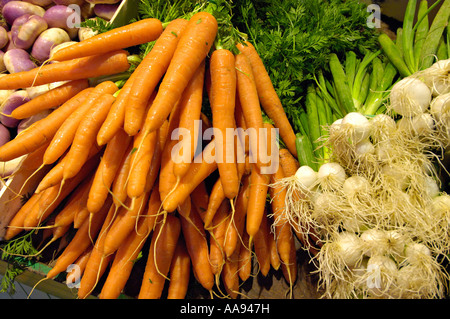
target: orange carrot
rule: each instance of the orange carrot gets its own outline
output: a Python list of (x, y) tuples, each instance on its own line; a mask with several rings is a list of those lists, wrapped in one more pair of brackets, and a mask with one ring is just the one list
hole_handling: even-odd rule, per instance
[(65, 61), (58, 63), (46, 64), (42, 66), (31, 69), (31, 70), (8, 74), (0, 79), (0, 90), (13, 90), (21, 88), (25, 88), (35, 86), (61, 81), (76, 80), (102, 76), (103, 75), (109, 75), (119, 73), (127, 70), (130, 66), (127, 58), (128, 53), (122, 49), (118, 51), (113, 51), (103, 54)]
[(249, 183), (250, 179), (248, 175), (243, 176), (242, 185), (239, 193), (235, 203), (235, 210), (230, 220), (230, 225), (227, 231), (225, 240), (224, 245), (224, 252), (227, 257), (231, 257), (234, 252), (239, 247), (239, 243), (242, 239), (243, 234), (245, 226), (245, 222), (246, 218), (248, 201)]
[(236, 55), (235, 60), (237, 79), (237, 90), (240, 104), (247, 128), (247, 132), (250, 136), (249, 141), (249, 148), (251, 156), (251, 162), (256, 164), (261, 168), (266, 164), (263, 158), (267, 153), (267, 142), (263, 133), (263, 119), (258, 95), (255, 82), (255, 76), (252, 71), (250, 63), (247, 57), (244, 54), (240, 53)]
[(164, 203), (167, 198), (167, 196), (171, 194), (174, 186), (177, 185), (177, 178), (174, 173), (173, 167), (175, 162), (172, 159), (171, 155), (173, 147), (178, 143), (176, 140), (169, 140), (167, 144), (162, 152), (161, 157), (161, 165), (159, 177), (159, 184), (160, 198)]
[(158, 38), (163, 30), (162, 22), (157, 19), (149, 18), (147, 19), (143, 19), (133, 23), (127, 24), (121, 27), (118, 27), (106, 32), (98, 34), (85, 40), (63, 48), (52, 55), (51, 60), (56, 61), (64, 61), (89, 56), (103, 54), (112, 51), (123, 49), (152, 41)]
[(128, 95), (131, 89), (135, 83), (134, 80), (136, 77), (137, 72), (132, 72), (130, 76), (122, 87), (118, 92), (115, 100), (109, 111), (107, 116), (99, 130), (97, 137), (97, 145), (104, 145), (109, 142), (119, 129), (123, 128), (125, 113), (125, 109), (128, 102)]
[(190, 196), (192, 201), (192, 206), (195, 208), (199, 215), (202, 221), (204, 221), (205, 213), (207, 209), (209, 200), (209, 195), (207, 190), (206, 187), (205, 181), (203, 181), (199, 183), (199, 184), (192, 192)]
[(224, 243), (225, 238), (227, 229), (229, 224), (228, 220), (230, 217), (229, 213), (230, 209), (229, 200), (224, 200), (218, 210), (213, 220), (212, 225), (212, 229), (210, 232), (210, 262), (212, 269), (213, 273), (216, 278), (216, 285), (218, 285), (221, 271), (223, 266), (225, 262)]
[(93, 88), (81, 105), (63, 122), (54, 135), (44, 155), (44, 163), (49, 164), (54, 163), (70, 146), (73, 141), (77, 129), (80, 123), (85, 117), (87, 113), (92, 111), (95, 106), (97, 99), (103, 94), (107, 93), (112, 94), (118, 90), (116, 84), (110, 81), (104, 81)]
[(200, 183), (214, 171), (218, 168), (214, 156), (215, 143), (213, 139), (204, 149), (203, 152), (194, 158), (194, 162), (189, 167), (188, 171), (181, 179), (174, 191), (165, 198), (163, 205), (164, 210), (168, 212), (173, 212), (177, 207), (181, 203), (185, 200)]
[(72, 144), (66, 156), (67, 158), (64, 164), (63, 179), (65, 180), (76, 175), (88, 157), (91, 147), (97, 143), (95, 138), (102, 122), (105, 118), (111, 105), (115, 99), (113, 95), (107, 93), (99, 96), (95, 109), (84, 118), (80, 123), (75, 134)]
[(154, 148), (153, 156), (152, 156), (145, 183), (145, 191), (150, 191), (155, 185), (159, 176), (161, 164), (162, 151), (161, 144), (161, 138), (162, 130), (160, 129), (156, 131), (156, 144)]
[(239, 182), (236, 161), (234, 135), (234, 129), (236, 126), (234, 117), (235, 111), (236, 83), (235, 58), (231, 51), (224, 49), (217, 49), (212, 52), (210, 63), (211, 86), (210, 91), (210, 101), (212, 113), (212, 124), (221, 138), (216, 137), (216, 159), (224, 193), (226, 197), (232, 199), (237, 195), (239, 187)]
[(9, 223), (4, 238), (5, 240), (9, 240), (17, 235), (23, 231), (24, 221), (27, 216), (29, 211), (38, 203), (42, 194), (33, 194), (24, 204), (14, 216)]
[(105, 236), (104, 246), (103, 250), (105, 255), (110, 255), (118, 249), (120, 245), (125, 239), (134, 229), (140, 217), (144, 211), (147, 207), (147, 203), (150, 193), (145, 193), (138, 197), (137, 197), (133, 207), (129, 209), (122, 207), (117, 213), (117, 215)]
[(184, 242), (181, 236), (175, 250), (172, 262), (170, 268), (170, 281), (168, 289), (167, 299), (184, 299), (186, 295), (188, 288), (190, 276), (191, 261)]
[(191, 18), (181, 36), (178, 44), (165, 74), (159, 87), (155, 100), (150, 109), (147, 115), (146, 121), (150, 121), (149, 131), (153, 131), (159, 128), (167, 117), (176, 103), (180, 98), (189, 81), (192, 77), (208, 53), (213, 43), (217, 33), (218, 27), (218, 23), (214, 16), (206, 12), (197, 12)]
[(149, 252), (140, 290), (138, 296), (139, 299), (157, 299), (161, 297), (162, 291), (168, 274), (180, 233), (180, 223), (179, 218), (171, 214), (165, 214), (163, 220), (158, 221), (152, 236)]
[(46, 117), (32, 124), (28, 129), (23, 131), (10, 141), (0, 147), (0, 161), (8, 161), (18, 157), (32, 152), (50, 141), (60, 126), (73, 111), (77, 109), (88, 93), (85, 89), (81, 92), (52, 112)]
[(253, 238), (259, 230), (261, 224), (262, 218), (264, 214), (269, 184), (269, 175), (261, 174), (259, 170), (255, 164), (253, 167), (250, 178), (250, 186), (248, 202), (246, 220), (246, 230), (249, 235), (250, 241), (251, 242)]
[(113, 257), (113, 255), (106, 256), (103, 252), (103, 249), (105, 237), (104, 234), (106, 233), (109, 226), (114, 215), (114, 209), (111, 205), (108, 214), (106, 217), (95, 243), (86, 265), (86, 267), (80, 282), (80, 286), (78, 290), (78, 299), (84, 299), (90, 295), (108, 266), (109, 263)]
[(89, 191), (92, 181), (92, 177), (81, 182), (79, 186), (75, 188), (73, 192), (68, 196), (66, 203), (59, 213), (56, 215), (54, 225), (58, 227), (62, 227), (65, 226), (70, 225), (74, 222), (76, 214), (80, 208), (81, 205), (85, 203), (83, 199)]
[(188, 252), (192, 262), (192, 269), (197, 280), (206, 290), (211, 291), (214, 284), (214, 274), (212, 273), (212, 269), (209, 262), (209, 254), (207, 236), (206, 232), (204, 230), (201, 218), (194, 206), (192, 206), (189, 220), (182, 216), (180, 216), (183, 237), (184, 237)]
[(21, 105), (12, 111), (11, 114), (12, 117), (18, 119), (24, 119), (43, 111), (55, 108), (59, 106), (83, 90), (89, 87), (89, 82), (85, 79), (70, 81), (52, 89), (40, 95)]
[(243, 236), (241, 246), (239, 249), (239, 260), (238, 264), (239, 270), (238, 275), (239, 273), (239, 277), (242, 281), (246, 281), (250, 276), (252, 271), (252, 245), (250, 241), (249, 234), (248, 236), (247, 232), (243, 232)]
[[(204, 220), (205, 228), (208, 228), (217, 210), (221, 203), (226, 197), (223, 189), (222, 182), (222, 178), (219, 177), (214, 184), (209, 197), (208, 207), (205, 215)], [(245, 163), (237, 163), (238, 171), (238, 182), (240, 183), (245, 167)]]
[(295, 142), (296, 139), (294, 131), (287, 117), (281, 102), (273, 86), (273, 84), (261, 58), (260, 57), (255, 48), (250, 42), (246, 41), (247, 42), (237, 44), (236, 47), (249, 59), (253, 72), (258, 75), (255, 78), (255, 82), (259, 98), (260, 98), (261, 105), (267, 114), (274, 122), (275, 126), (279, 129), (280, 137), (286, 145), (293, 156), (297, 157), (297, 154)]
[(75, 210), (75, 213), (73, 223), (73, 227), (76, 229), (80, 228), (86, 219), (88, 218), (89, 214), (88, 210), (86, 206), (87, 200), (89, 195), (89, 191), (93, 181), (93, 179), (95, 175), (93, 174), (90, 180), (90, 183), (89, 188), (85, 189), (85, 190), (82, 195)]
[(101, 299), (117, 299), (125, 286), (128, 279), (132, 271), (135, 262), (147, 238), (150, 234), (152, 225), (147, 217), (139, 220), (138, 226), (136, 231), (131, 232), (127, 238), (120, 246), (113, 258), (114, 258), (105, 282), (98, 297)]
[(98, 163), (98, 158), (94, 157), (85, 163), (80, 169), (79, 173), (65, 182), (64, 185), (56, 185), (46, 189), (43, 193), (41, 199), (28, 214), (24, 222), (24, 227), (30, 228), (38, 226), (43, 221), (47, 218), (68, 195), (85, 179), (90, 177)]
[(131, 159), (133, 151), (133, 146), (131, 142), (122, 159), (115, 177), (112, 187), (112, 192), (114, 204), (117, 208), (123, 205), (127, 198), (126, 184), (129, 173), (131, 163)]
[(254, 236), (254, 248), (255, 254), (259, 267), (259, 271), (264, 277), (267, 276), (271, 266), (271, 250), (269, 240), (269, 236), (271, 236), (268, 223), (267, 216), (265, 213), (262, 217), (261, 224), (258, 230)]
[(173, 169), (176, 176), (180, 177), (184, 175), (193, 159), (197, 148), (200, 125), (199, 125), (203, 96), (203, 90), (205, 67), (205, 62), (203, 61), (184, 91), (180, 101), (180, 118), (178, 128), (180, 131), (179, 141), (178, 145), (181, 152), (179, 160), (175, 161)]
[(86, 205), (89, 212), (94, 213), (98, 212), (102, 206), (104, 201), (109, 194), (109, 190), (112, 184), (118, 170), (123, 157), (131, 142), (132, 137), (128, 136), (121, 128), (106, 146), (98, 168), (97, 168), (93, 182), (89, 192), (89, 194)]
[(207, 230), (208, 229), (214, 217), (214, 216), (221, 204), (226, 198), (223, 188), (222, 179), (219, 177), (214, 184), (211, 190), (211, 192), (209, 198), (207, 210), (206, 210), (204, 218), (204, 226)]
[[(159, 183), (159, 188), (161, 195), (161, 200), (165, 201), (166, 196), (173, 191), (174, 186), (178, 184), (178, 177), (174, 173), (173, 164), (174, 166), (174, 159), (172, 155), (173, 147), (178, 143), (176, 139), (171, 139), (172, 132), (177, 128), (179, 124), (180, 108), (180, 103), (177, 103), (171, 111), (166, 130), (165, 137), (162, 137), (164, 141), (163, 148), (161, 156), (161, 163)], [(147, 127), (146, 122), (145, 126)]]
[[(296, 268), (297, 264), (295, 252), (295, 244), (294, 237), (291, 226), (285, 215), (284, 208), (285, 207), (286, 189), (281, 186), (274, 186), (269, 189), (271, 200), (271, 205), (274, 222), (274, 228), (277, 250), (282, 263), (283, 274), (285, 274), (285, 279), (292, 284), (296, 278), (297, 270), (290, 272), (292, 268)], [(271, 183), (274, 184), (285, 177), (283, 167), (280, 165), (278, 169), (271, 177)], [(291, 268), (291, 265), (295, 266)]]
[(145, 117), (145, 113), (146, 107), (151, 95), (155, 92), (156, 87), (166, 71), (172, 58), (182, 33), (188, 23), (185, 19), (175, 19), (169, 23), (154, 44), (151, 50), (143, 59), (134, 72), (139, 81), (136, 81), (130, 89), (128, 96), (128, 104), (125, 115), (124, 126), (125, 131), (131, 135), (135, 135), (142, 125), (142, 122)]
[(129, 198), (136, 198), (144, 193), (146, 186), (146, 181), (152, 162), (153, 157), (159, 136), (157, 130), (146, 135), (145, 124), (143, 129), (134, 136), (133, 146), (135, 150), (132, 155), (129, 177), (127, 183), (127, 193)]
[(224, 286), (230, 298), (235, 299), (237, 298), (239, 291), (239, 279), (238, 275), (239, 269), (239, 250), (237, 250), (228, 258), (227, 258), (223, 267), (221, 274)]
[[(79, 270), (78, 274), (74, 267), (70, 272), (67, 273), (66, 278), (66, 282), (71, 282), (71, 279), (73, 283), (73, 281), (72, 277), (78, 276), (82, 276), (83, 273), (85, 269), (89, 258), (92, 252), (93, 247), (91, 246), (90, 246), (81, 254), (73, 264), (78, 266), (78, 272)], [(79, 278), (74, 278), (75, 280)]]
[(78, 229), (73, 238), (68, 245), (57, 259), (55, 264), (49, 272), (47, 273), (46, 278), (54, 278), (60, 273), (66, 270), (68, 266), (78, 259), (86, 250), (92, 244), (91, 239), (95, 238), (100, 230), (110, 209), (112, 201), (111, 200), (107, 200), (101, 210), (90, 220), (85, 220), (82, 226)]
[[(38, 193), (52, 186), (59, 184), (63, 179), (63, 175), (64, 165), (66, 158), (67, 152), (63, 156), (58, 162), (58, 163), (51, 168), (43, 178), (34, 192)], [(93, 145), (90, 150), (88, 156), (88, 160), (99, 154), (100, 150), (96, 145)]]

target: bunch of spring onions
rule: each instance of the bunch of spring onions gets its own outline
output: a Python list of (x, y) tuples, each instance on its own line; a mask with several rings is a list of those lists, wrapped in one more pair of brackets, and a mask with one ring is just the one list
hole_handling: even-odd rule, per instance
[(330, 54), (329, 59), (328, 70), (319, 70), (315, 76), (315, 83), (309, 85), (305, 99), (305, 107), (299, 118), (300, 125), (295, 125), (302, 129), (297, 134), (297, 143), (298, 157), (301, 164), (307, 165), (316, 170), (329, 156), (327, 147), (319, 147), (323, 138), (326, 134), (326, 127), (338, 119), (342, 118), (349, 113), (356, 112), (371, 116), (385, 111), (384, 103), (389, 95), (389, 91), (399, 78), (398, 71), (390, 61), (379, 50), (374, 52), (367, 51), (364, 56), (360, 57), (353, 51), (347, 51), (342, 60), (334, 53)]
[[(409, 76), (417, 72), (429, 68), (436, 60), (444, 60), (449, 58), (450, 50), (450, 27), (449, 23), (450, 11), (450, 0), (439, 0), (429, 7), (427, 0), (409, 0), (407, 4), (404, 16), (402, 27), (396, 30), (396, 37), (395, 41), (391, 40), (386, 34), (382, 33), (379, 37), (379, 42), (383, 51), (390, 60), (395, 66), (403, 77)], [(431, 22), (429, 14), (439, 4), (440, 8)]]
[(299, 231), (319, 239), (321, 250), (312, 258), (316, 263), (324, 298), (441, 298), (445, 295), (448, 276), (442, 263), (450, 248), (449, 226), (450, 218), (450, 196), (441, 190), (439, 176), (442, 155), (450, 143), (450, 60), (441, 60), (426, 69), (397, 81), (391, 89), (385, 104), (386, 111), (369, 117), (357, 111), (350, 112), (327, 127), (319, 148), (327, 150), (328, 157), (315, 169), (307, 165), (301, 166), (294, 177), (280, 181), (288, 191), (285, 214)]

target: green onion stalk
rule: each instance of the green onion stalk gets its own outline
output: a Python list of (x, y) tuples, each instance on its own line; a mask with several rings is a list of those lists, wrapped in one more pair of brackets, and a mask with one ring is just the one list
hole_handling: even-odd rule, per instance
[[(449, 24), (450, 12), (450, 0), (439, 0), (429, 7), (427, 0), (421, 0), (417, 8), (418, 0), (409, 0), (406, 8), (402, 27), (396, 31), (397, 36), (395, 40), (390, 39), (387, 35), (383, 33), (379, 35), (378, 39), (383, 52), (397, 69), (402, 77), (407, 77), (421, 70), (427, 69), (437, 60), (448, 59), (450, 50)], [(440, 6), (433, 20), (430, 22), (429, 13), (440, 4)]]

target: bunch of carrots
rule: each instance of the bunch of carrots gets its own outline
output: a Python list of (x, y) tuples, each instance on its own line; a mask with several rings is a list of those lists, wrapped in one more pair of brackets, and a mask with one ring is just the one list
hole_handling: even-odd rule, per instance
[[(285, 190), (268, 186), (285, 177), (293, 175), (299, 166), (296, 156), (295, 135), (263, 64), (252, 44), (246, 41), (236, 43), (237, 53), (215, 45), (219, 25), (212, 14), (202, 11), (196, 13), (189, 19), (175, 19), (165, 26), (157, 19), (144, 19), (100, 34), (57, 51), (51, 61), (33, 70), (0, 77), (0, 89), (19, 88), (59, 81), (68, 81), (65, 85), (54, 89), (20, 106), (11, 115), (16, 118), (23, 118), (48, 108), (55, 108), (50, 115), (36, 123), (0, 148), (0, 161), (6, 161), (27, 154), (48, 171), (33, 194), (11, 221), (6, 234), (7, 241), (23, 232), (43, 229), (51, 236), (47, 245), (63, 237), (72, 229), (76, 231), (73, 238), (58, 256), (46, 279), (54, 278), (74, 264), (78, 265), (82, 275), (78, 294), (78, 298), (86, 298), (93, 292), (103, 275), (105, 279), (98, 298), (116, 298), (120, 295), (145, 244), (149, 241), (149, 250), (138, 298), (161, 298), (164, 287), (168, 284), (167, 298), (185, 298), (191, 271), (199, 283), (210, 293), (222, 283), (226, 290), (225, 295), (235, 299), (239, 295), (239, 286), (252, 275), (252, 260), (256, 259), (260, 273), (266, 276), (271, 268), (281, 269), (290, 287), (295, 284), (297, 272), (295, 239), (310, 240), (294, 230), (283, 216)], [(276, 173), (264, 173), (260, 159), (251, 159), (256, 147), (272, 148), (267, 136), (258, 136), (259, 145), (238, 137), (223, 139), (213, 138), (207, 143), (197, 145), (199, 130), (194, 121), (202, 121), (202, 128), (212, 127), (223, 132), (228, 128), (278, 128), (284, 147), (278, 148)], [(91, 87), (75, 86), (89, 78), (129, 70), (126, 48), (155, 40), (153, 47), (121, 87), (108, 80)], [(245, 160), (215, 161), (217, 155), (229, 155), (230, 149), (244, 149)], [(172, 134), (179, 128), (189, 129), (191, 141), (173, 139)], [(202, 111), (202, 104), (207, 97), (213, 119), (208, 119)], [(177, 161), (174, 155), (180, 145), (191, 145), (182, 149), (184, 161)], [(263, 110), (274, 124), (263, 121)]]

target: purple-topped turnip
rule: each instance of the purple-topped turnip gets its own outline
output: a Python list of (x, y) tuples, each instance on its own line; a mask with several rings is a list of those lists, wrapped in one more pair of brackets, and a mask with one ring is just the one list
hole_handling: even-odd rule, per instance
[(95, 15), (106, 20), (111, 20), (114, 15), (119, 7), (119, 3), (111, 4), (105, 4), (101, 3), (103, 4), (96, 4), (94, 7), (94, 11)]
[(2, 49), (6, 46), (9, 41), (8, 35), (8, 31), (3, 27), (0, 27), (0, 49)]
[(71, 41), (71, 40), (68, 34), (64, 29), (58, 28), (49, 28), (40, 34), (33, 45), (31, 52), (32, 57), (41, 62), (43, 62), (49, 58), (51, 49), (57, 45), (66, 42)]
[(74, 39), (77, 35), (79, 25), (77, 25), (81, 20), (80, 14), (75, 10), (67, 6), (63, 5), (56, 5), (49, 8), (46, 12), (43, 17), (47, 23), (50, 28), (59, 28), (63, 29), (68, 33), (70, 38)]
[(8, 97), (5, 102), (1, 105), (0, 110), (1, 115), (0, 116), (0, 122), (5, 126), (11, 128), (16, 128), (20, 121), (10, 116), (11, 112), (21, 105), (31, 100), (28, 95), (28, 93), (24, 90), (17, 90)]
[(4, 52), (0, 50), (0, 72), (8, 71), (6, 69), (6, 68), (3, 57), (4, 57)]
[(75, 5), (81, 6), (86, 1), (82, 0), (53, 0), (54, 3), (58, 5), (65, 5), (67, 6), (72, 4)]
[(48, 116), (52, 111), (53, 110), (44, 110), (28, 118), (21, 120), (17, 126), (17, 134), (19, 134), (24, 130), (31, 126), (34, 123)]
[(93, 4), (114, 4), (119, 3), (122, 1), (120, 0), (87, 0), (85, 1)]
[(23, 1), (31, 3), (35, 5), (41, 6), (42, 7), (46, 7), (52, 4), (53, 4), (53, 0), (21, 0)]
[(3, 59), (5, 64), (5, 66), (9, 73), (15, 73), (30, 70), (38, 66), (31, 60), (30, 54), (26, 50), (15, 48), (17, 49), (12, 49), (5, 52)]
[(44, 18), (37, 15), (24, 14), (16, 19), (13, 24), (11, 28), (11, 36), (15, 47), (26, 50), (30, 48), (39, 35), (48, 28), (47, 22)]
[(0, 124), (0, 146), (1, 146), (5, 144), (10, 141), (11, 137), (11, 135), (9, 129), (2, 124)]
[(2, 14), (8, 24), (12, 25), (15, 19), (25, 14), (34, 14), (42, 17), (45, 13), (45, 9), (39, 6), (23, 1), (11, 1), (4, 5), (2, 10)]

